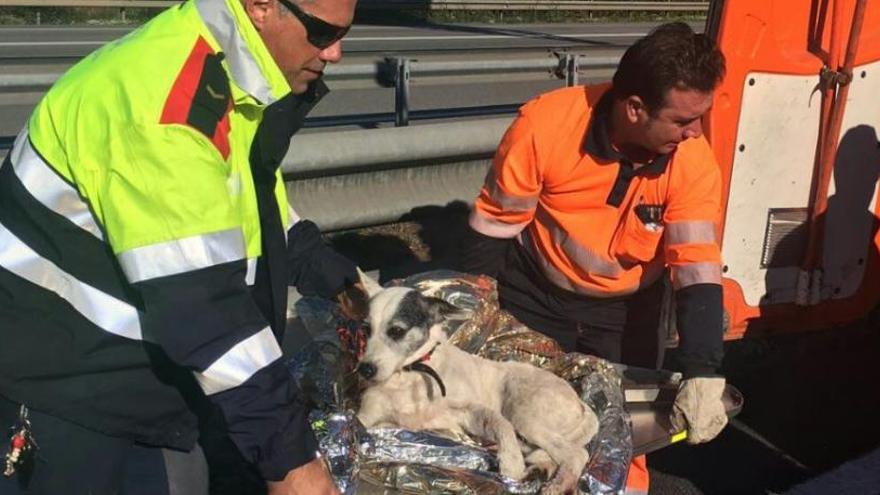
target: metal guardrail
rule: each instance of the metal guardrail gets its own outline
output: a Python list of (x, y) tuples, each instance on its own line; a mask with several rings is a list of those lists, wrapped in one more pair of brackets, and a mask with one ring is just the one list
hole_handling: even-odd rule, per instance
[(461, 122), (450, 122), (409, 127), (351, 130), (343, 131), (299, 134), (294, 136), (290, 150), (282, 162), (282, 169), (288, 179), (301, 179), (383, 169), (398, 168), (395, 164), (423, 161), (442, 160), (451, 157), (465, 157), (484, 156), (492, 153), (512, 119), (508, 117)]
[[(395, 81), (398, 61), (408, 64), (410, 74), (424, 76), (433, 75), (482, 74), (500, 72), (561, 71), (561, 60), (567, 56), (578, 57), (580, 69), (614, 67), (619, 62), (620, 56), (592, 57), (562, 53), (556, 57), (519, 59), (454, 61), (422, 61), (405, 58), (391, 58), (381, 62), (370, 64), (328, 65), (325, 69), (325, 74), (328, 79), (343, 78), (374, 78), (392, 85)], [(49, 88), (64, 72), (49, 72), (29, 74), (0, 74), (0, 90)]]
[(304, 217), (315, 221), (325, 232), (396, 221), (419, 208), (441, 208), (454, 202), (469, 203), (476, 197), (498, 142), (513, 118), (509, 117), (474, 120), (406, 127), (300, 134), (293, 138), (290, 150), (282, 163), (289, 197), (294, 208)]
[[(419, 10), (489, 10), (512, 11), (522, 10), (533, 11), (606, 11), (610, 12), (633, 11), (646, 11), (650, 12), (665, 11), (708, 11), (708, 1), (618, 1), (570, 0), (371, 0), (362, 0), (357, 7), (363, 10), (391, 10), (396, 9)], [(0, 0), (0, 7), (8, 6), (19, 7), (103, 7), (126, 8), (165, 8), (176, 5), (180, 1), (152, 0)]]
[[(555, 58), (460, 61), (421, 61), (405, 58), (392, 58), (378, 64), (358, 64), (346, 66), (327, 66), (326, 73), (328, 78), (351, 78), (355, 77), (376, 78), (386, 84), (395, 86), (395, 112), (311, 118), (306, 121), (306, 127), (329, 127), (347, 125), (363, 125), (394, 122), (397, 127), (406, 126), (412, 120), (424, 120), (507, 114), (515, 112), (518, 105), (498, 105), (410, 111), (410, 94), (411, 75), (484, 74), (506, 72), (546, 71), (565, 81), (568, 86), (577, 85), (580, 70), (610, 68), (616, 66), (620, 56), (592, 57), (568, 53), (558, 53)], [(11, 90), (48, 88), (60, 77), (61, 73), (40, 74), (0, 74), (0, 91)], [(0, 137), (0, 149), (6, 149), (11, 146), (11, 139)]]

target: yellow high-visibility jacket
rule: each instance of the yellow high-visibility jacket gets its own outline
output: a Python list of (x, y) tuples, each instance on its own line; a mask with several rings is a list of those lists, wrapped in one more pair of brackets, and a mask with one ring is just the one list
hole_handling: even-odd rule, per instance
[(298, 220), (289, 208), (279, 166), (292, 134), (326, 88), (319, 81), (307, 95), (294, 95), (238, 0), (193, 0), (170, 9), (124, 38), (108, 44), (75, 65), (44, 96), (0, 169), (0, 366), (0, 395), (97, 431), (153, 445), (190, 449), (197, 435), (194, 416), (187, 403), (196, 389), (220, 406), (234, 442), (267, 479), (282, 479), (287, 471), (314, 458), (316, 446), (299, 393), (286, 370), (275, 334), (283, 331), (288, 274), (285, 267), (287, 231)]

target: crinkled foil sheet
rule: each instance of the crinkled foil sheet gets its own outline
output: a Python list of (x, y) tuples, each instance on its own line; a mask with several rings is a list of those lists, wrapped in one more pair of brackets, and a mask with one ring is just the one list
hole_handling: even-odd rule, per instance
[[(290, 360), (290, 369), (305, 393), (318, 408), (311, 416), (322, 454), (327, 458), (337, 484), (345, 495), (358, 493), (358, 483), (387, 488), (405, 494), (451, 493), (456, 494), (534, 494), (540, 491), (541, 481), (537, 479), (515, 481), (499, 475), (491, 445), (482, 445), (478, 439), (452, 437), (442, 432), (419, 432), (389, 428), (364, 430), (352, 411), (357, 408), (358, 383), (353, 371), (364, 340), (355, 323), (345, 320), (330, 302), (305, 298), (297, 302), (296, 311), (313, 342)], [(611, 364), (599, 358), (575, 353), (564, 354), (555, 341), (527, 328), (498, 306), (494, 279), (482, 276), (473, 276), (447, 271), (436, 271), (417, 275), (393, 283), (416, 288), (426, 295), (442, 298), (460, 309), (462, 314), (448, 322), (452, 343), (469, 352), (494, 360), (527, 362), (548, 370), (568, 380), (600, 418), (600, 430), (588, 446), (591, 458), (580, 478), (579, 494), (610, 494), (623, 493), (632, 453), (632, 436), (628, 418), (624, 410), (619, 374)]]

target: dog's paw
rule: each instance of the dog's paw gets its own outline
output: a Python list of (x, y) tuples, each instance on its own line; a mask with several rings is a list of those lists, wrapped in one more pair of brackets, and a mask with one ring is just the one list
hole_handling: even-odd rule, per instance
[(560, 467), (552, 480), (551, 480), (543, 486), (540, 492), (541, 495), (564, 495), (575, 494), (578, 480), (578, 476), (566, 469)]
[(532, 465), (527, 467), (525, 476), (523, 479), (524, 482), (530, 482), (534, 480), (538, 480), (544, 482), (550, 479), (551, 473), (549, 473), (545, 467), (536, 465)]
[(540, 471), (544, 473), (543, 479), (551, 479), (555, 474), (558, 466), (548, 454), (543, 449), (536, 449), (526, 456), (525, 459), (529, 472), (536, 470)]

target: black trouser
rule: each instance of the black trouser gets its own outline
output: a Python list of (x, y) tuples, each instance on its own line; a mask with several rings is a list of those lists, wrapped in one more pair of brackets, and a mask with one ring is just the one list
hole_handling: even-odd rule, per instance
[(643, 290), (629, 296), (609, 298), (593, 298), (562, 289), (548, 281), (524, 249), (517, 244), (508, 250), (505, 265), (498, 277), (499, 304), (524, 324), (557, 340), (566, 352), (576, 351), (597, 356), (613, 362), (653, 369), (659, 368), (662, 363), (665, 347), (665, 336), (660, 324), (665, 286), (665, 277)]
[[(208, 474), (204, 456), (198, 446), (192, 452), (182, 452), (136, 444), (130, 440), (107, 436), (40, 412), (29, 410), (29, 416), (34, 437), (39, 448), (31, 465), (10, 478), (0, 477), (0, 495), (102, 495), (106, 494), (131, 495), (206, 495), (208, 491)], [(0, 396), (0, 425), (3, 435), (1, 462), (8, 448), (8, 427), (12, 426), (18, 416), (19, 405)]]

